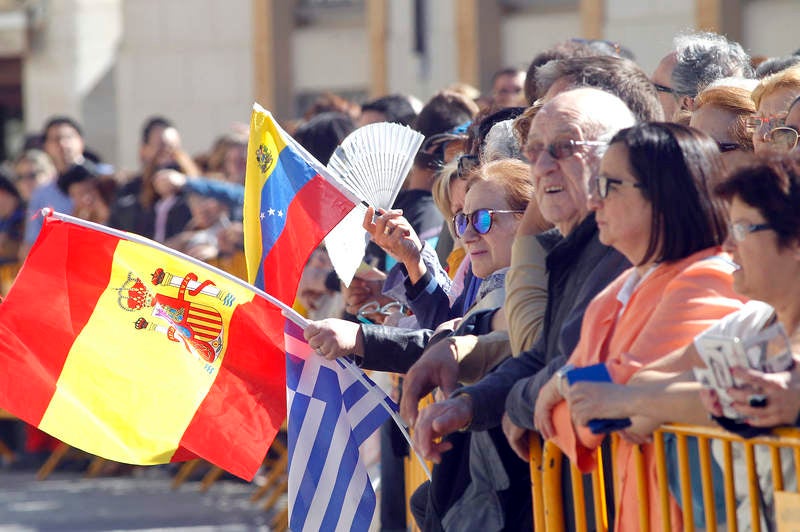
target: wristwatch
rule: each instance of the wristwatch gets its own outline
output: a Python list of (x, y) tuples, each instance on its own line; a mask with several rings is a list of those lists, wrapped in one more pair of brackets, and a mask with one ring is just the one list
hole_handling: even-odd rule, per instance
[(557, 389), (560, 395), (563, 397), (565, 396), (564, 391), (564, 381), (566, 378), (568, 372), (575, 368), (574, 364), (567, 364), (557, 370), (555, 374), (557, 378)]

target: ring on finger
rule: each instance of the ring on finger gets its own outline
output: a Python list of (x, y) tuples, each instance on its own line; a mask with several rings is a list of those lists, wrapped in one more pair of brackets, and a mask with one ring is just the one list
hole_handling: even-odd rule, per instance
[(762, 394), (753, 394), (748, 397), (748, 406), (755, 408), (765, 408), (768, 404), (768, 399), (766, 395)]
[(390, 235), (392, 231), (392, 229), (388, 226), (386, 226), (384, 230), (384, 234), (386, 235)]

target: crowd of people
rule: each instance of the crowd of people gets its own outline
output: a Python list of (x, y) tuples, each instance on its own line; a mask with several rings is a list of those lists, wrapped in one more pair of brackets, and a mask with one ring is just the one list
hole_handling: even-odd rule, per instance
[[(493, 77), (491, 95), (459, 83), (441, 90), (424, 103), (409, 95), (392, 94), (358, 104), (330, 94), (318, 99), (298, 121), (283, 125), (323, 165), (347, 135), (362, 125), (385, 121), (409, 126), (425, 136), (408, 177), (391, 210), (368, 209), (363, 224), (370, 240), (361, 266), (348, 286), (338, 280), (323, 245), (314, 252), (300, 280), (296, 307), (312, 320), (304, 334), (311, 347), (326, 358), (353, 357), (362, 368), (394, 375), (393, 390), (418, 452), (435, 463), (431, 480), (418, 488), (408, 504), (422, 530), (531, 530), (533, 526), (528, 458), (529, 438), (552, 440), (585, 473), (596, 467), (596, 456), (612, 457), (616, 530), (639, 529), (639, 489), (646, 490), (652, 528), (660, 528), (661, 511), (652, 434), (663, 423), (713, 424), (745, 436), (800, 422), (800, 374), (795, 365), (733, 368), (734, 387), (720, 391), (696, 381), (695, 370), (707, 367), (702, 351), (706, 338), (744, 339), (779, 329), (791, 352), (800, 345), (800, 281), (800, 103), (800, 56), (752, 59), (739, 44), (711, 32), (678, 35), (651, 77), (637, 65), (631, 52), (617, 43), (571, 39), (535, 54), (527, 71), (503, 67)], [(206, 261), (241, 252), (243, 187), (247, 154), (247, 132), (238, 130), (219, 137), (206, 154), (191, 156), (182, 148), (179, 130), (166, 117), (152, 117), (142, 127), (137, 174), (124, 177), (85, 146), (80, 125), (68, 117), (54, 116), (0, 175), (0, 261), (23, 260), (42, 225), (36, 214), (43, 206), (144, 236)], [(391, 420), (381, 430), (381, 529), (407, 530), (403, 466), (409, 448)], [(744, 482), (737, 482), (737, 517), (718, 510), (719, 525), (735, 518), (741, 530), (753, 525)], [(775, 521), (769, 473), (760, 473), (762, 520), (769, 526)], [(680, 488), (669, 460), (672, 524), (681, 526)], [(636, 445), (644, 452), (647, 484), (638, 488), (633, 459)], [(578, 369), (603, 367), (608, 382), (580, 382)], [(792, 460), (785, 461), (784, 485), (797, 484)], [(565, 524), (571, 528), (575, 509), (565, 495)], [(610, 448), (607, 432), (620, 431), (621, 444)], [(437, 401), (420, 410), (420, 400), (433, 391)], [(563, 467), (564, 494), (570, 493), (569, 468)], [(697, 526), (706, 526), (702, 512), (693, 512)], [(38, 444), (34, 432), (27, 438), (32, 452)], [(692, 499), (702, 496), (693, 483)]]
[[(713, 33), (697, 32), (678, 35), (651, 77), (638, 66), (629, 50), (614, 43), (571, 39), (536, 54), (526, 72), (498, 69), (491, 97), (482, 97), (458, 85), (438, 92), (414, 115), (370, 109), (370, 119), (408, 124), (426, 136), (402, 193), (391, 210), (368, 209), (363, 225), (371, 241), (355, 280), (345, 287), (331, 274), (304, 275), (298, 297), (313, 320), (304, 333), (311, 347), (329, 360), (348, 355), (365, 369), (395, 374), (394, 392), (418, 453), (435, 463), (430, 481), (418, 487), (408, 503), (417, 525), (424, 530), (532, 530), (531, 481), (527, 466), (530, 437), (555, 442), (566, 460), (588, 474), (599, 459), (613, 460), (608, 506), (617, 530), (639, 530), (642, 503), (655, 530), (663, 523), (653, 432), (666, 422), (719, 426), (745, 437), (800, 423), (800, 376), (791, 357), (774, 355), (800, 346), (800, 313), (795, 313), (800, 265), (800, 149), (800, 58), (793, 56), (755, 60), (737, 43)], [(408, 450), (389, 423), (381, 437), (381, 529), (406, 530), (402, 461)], [(747, 364), (731, 359), (727, 388), (698, 377), (707, 366), (709, 338), (746, 342), (769, 338), (768, 359)], [(735, 519), (740, 530), (754, 526), (741, 448), (735, 454), (737, 515), (725, 515), (719, 464), (713, 467), (717, 526)], [(770, 456), (756, 452), (761, 525), (772, 528), (775, 518)], [(680, 528), (682, 511), (674, 441), (667, 441), (671, 524)], [(705, 528), (701, 487), (695, 472), (691, 484), (694, 525)], [(569, 467), (561, 468), (566, 528), (574, 524)], [(792, 456), (785, 456), (783, 487), (797, 485)], [(640, 487), (636, 471), (637, 447), (644, 457), (645, 485)], [(621, 441), (611, 449), (608, 432), (619, 432)], [(433, 391), (435, 401), (420, 409), (420, 400)], [(395, 94), (381, 100), (410, 102), (410, 98)], [(322, 247), (313, 269), (325, 262)], [(338, 142), (327, 142), (323, 159)], [(594, 528), (594, 512), (584, 516)]]

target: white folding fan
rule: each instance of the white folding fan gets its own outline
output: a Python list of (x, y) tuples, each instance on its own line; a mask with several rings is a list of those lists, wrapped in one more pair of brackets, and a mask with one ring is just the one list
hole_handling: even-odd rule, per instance
[[(360, 198), (377, 209), (390, 209), (413, 163), (414, 158), (424, 138), (421, 134), (408, 127), (386, 122), (381, 122), (360, 127), (345, 138), (331, 157), (327, 167)], [(362, 224), (366, 209), (365, 205), (358, 205), (325, 238), (326, 247), (332, 263), (340, 279), (348, 286), (363, 258), (367, 242), (367, 236)]]

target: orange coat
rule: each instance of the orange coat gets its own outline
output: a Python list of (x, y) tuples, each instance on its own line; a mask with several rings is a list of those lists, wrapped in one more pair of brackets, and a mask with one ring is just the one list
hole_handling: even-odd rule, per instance
[[(616, 297), (633, 270), (626, 271), (591, 302), (584, 315), (579, 342), (568, 361), (578, 367), (605, 362), (614, 383), (625, 383), (640, 368), (692, 342), (695, 336), (724, 316), (742, 307), (742, 298), (734, 293), (732, 286), (733, 266), (717, 247), (698, 252), (680, 261), (660, 265), (645, 278), (633, 292), (623, 313), (618, 315), (622, 304)], [(596, 467), (592, 451), (600, 445), (603, 437), (591, 433), (587, 427), (574, 427), (566, 401), (561, 401), (552, 412), (556, 434), (554, 441), (584, 473)], [(633, 446), (621, 440), (614, 457), (615, 479), (620, 497), (616, 530), (639, 530), (638, 514), (639, 498), (637, 492)], [(652, 445), (643, 445), (648, 478), (649, 514), (652, 530), (661, 528), (661, 515)], [(681, 527), (680, 510), (672, 501), (672, 527)]]

